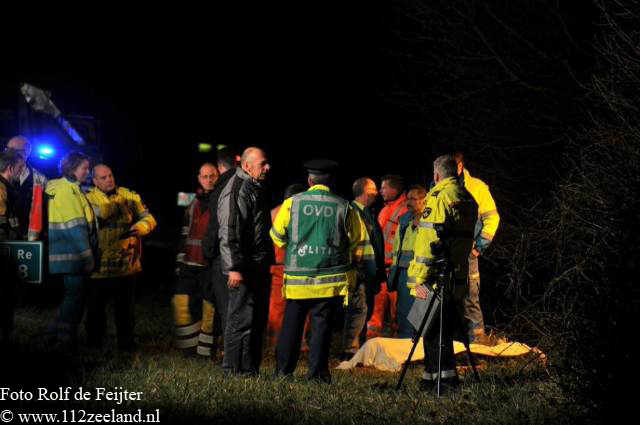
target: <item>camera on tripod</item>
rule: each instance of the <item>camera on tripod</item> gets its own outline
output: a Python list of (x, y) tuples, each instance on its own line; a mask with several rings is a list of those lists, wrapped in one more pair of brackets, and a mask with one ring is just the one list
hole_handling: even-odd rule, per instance
[(439, 240), (430, 243), (431, 252), (434, 259), (433, 267), (437, 270), (434, 275), (438, 280), (440, 285), (446, 277), (448, 277), (449, 268), (448, 253), (448, 248), (445, 241), (447, 236), (446, 230), (443, 224), (434, 224), (434, 229), (436, 232)]

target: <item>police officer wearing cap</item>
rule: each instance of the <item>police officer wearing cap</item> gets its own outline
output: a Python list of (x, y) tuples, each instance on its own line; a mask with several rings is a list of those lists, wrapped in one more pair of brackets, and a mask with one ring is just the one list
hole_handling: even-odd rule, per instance
[(311, 336), (308, 373), (307, 378), (320, 380), (329, 383), (331, 379), (328, 364), (332, 330), (331, 325), (332, 317), (341, 302), (346, 303), (350, 288), (354, 288), (356, 275), (353, 265), (363, 254), (361, 244), (362, 236), (358, 220), (348, 201), (332, 193), (330, 189), (332, 174), (338, 165), (334, 160), (312, 160), (303, 164), (309, 171), (308, 183), (310, 188), (285, 200), (274, 221), (270, 234), (276, 246), (285, 247), (284, 296), (287, 301), (282, 329), (276, 350), (276, 373), (283, 375), (293, 375), (300, 353), (300, 345), (307, 313), (311, 311)]

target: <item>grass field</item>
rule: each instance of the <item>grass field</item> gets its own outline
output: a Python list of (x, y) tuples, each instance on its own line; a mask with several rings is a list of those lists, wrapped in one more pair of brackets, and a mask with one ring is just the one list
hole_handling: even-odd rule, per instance
[[(172, 348), (172, 315), (167, 294), (157, 293), (140, 299), (137, 307), (139, 351), (132, 355), (121, 355), (113, 348), (116, 338), (111, 324), (107, 346), (102, 352), (83, 348), (74, 356), (57, 353), (44, 344), (41, 334), (48, 320), (55, 315), (55, 309), (19, 309), (16, 319), (17, 334), (15, 346), (2, 363), (1, 387), (34, 392), (37, 397), (37, 388), (53, 389), (71, 387), (72, 393), (80, 387), (92, 394), (92, 401), (45, 401), (15, 402), (0, 401), (1, 411), (9, 407), (15, 413), (55, 413), (65, 409), (83, 409), (94, 413), (135, 412), (152, 413), (159, 409), (160, 423), (263, 424), (306, 424), (431, 423), (498, 424), (528, 423), (535, 424), (584, 422), (579, 411), (565, 402), (552, 376), (535, 361), (528, 365), (522, 360), (493, 363), (482, 373), (482, 384), (477, 384), (469, 375), (457, 393), (438, 399), (433, 395), (419, 392), (416, 385), (423, 368), (417, 364), (410, 369), (403, 392), (391, 391), (399, 375), (364, 368), (348, 371), (333, 371), (332, 385), (308, 382), (302, 377), (305, 372), (305, 358), (300, 362), (296, 378), (292, 381), (273, 377), (274, 363), (273, 352), (267, 352), (260, 378), (230, 378), (223, 376), (219, 360), (186, 358)], [(131, 401), (118, 404), (114, 401), (95, 401), (95, 387), (143, 392), (140, 401)], [(333, 368), (338, 360), (332, 360)]]

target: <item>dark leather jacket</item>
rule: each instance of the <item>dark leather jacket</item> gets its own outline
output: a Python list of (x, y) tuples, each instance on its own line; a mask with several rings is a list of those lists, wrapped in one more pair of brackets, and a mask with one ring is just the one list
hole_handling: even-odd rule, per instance
[(236, 168), (236, 172), (228, 181), (221, 193), (218, 202), (218, 235), (222, 270), (226, 275), (230, 271), (249, 272), (261, 267), (269, 267), (273, 262), (274, 251), (269, 233), (271, 226), (270, 210), (261, 184), (253, 179), (240, 168)]

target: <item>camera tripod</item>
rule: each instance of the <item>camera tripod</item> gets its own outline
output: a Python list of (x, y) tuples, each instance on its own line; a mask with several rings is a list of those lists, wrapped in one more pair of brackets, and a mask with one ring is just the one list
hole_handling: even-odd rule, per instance
[[(439, 340), (438, 361), (437, 384), (437, 395), (439, 398), (441, 391), (442, 355), (443, 347), (443, 325), (444, 317), (443, 313), (445, 306), (446, 293), (451, 290), (451, 286), (453, 273), (453, 269), (446, 253), (446, 246), (440, 242), (434, 242), (432, 245), (432, 252), (441, 254), (433, 266), (436, 270), (435, 279), (436, 284), (431, 297), (426, 311), (423, 317), (419, 327), (413, 338), (413, 344), (407, 359), (403, 365), (402, 371), (396, 386), (396, 391), (400, 389), (413, 355), (427, 324), (431, 311), (438, 300), (439, 314)], [(479, 374), (476, 368), (476, 363), (470, 349), (468, 336), (465, 329), (464, 336), (464, 343), (469, 361), (472, 367), (474, 375), (477, 381), (480, 382)], [(458, 314), (454, 315), (459, 319)]]

